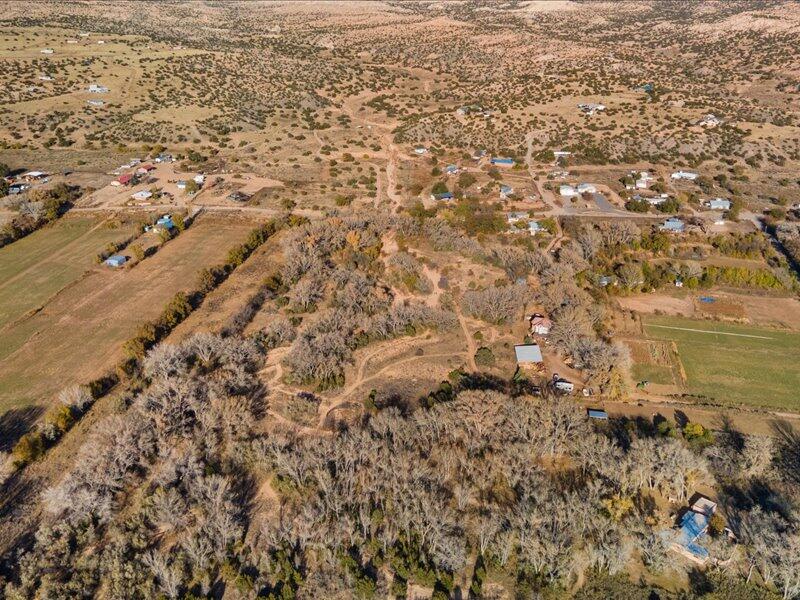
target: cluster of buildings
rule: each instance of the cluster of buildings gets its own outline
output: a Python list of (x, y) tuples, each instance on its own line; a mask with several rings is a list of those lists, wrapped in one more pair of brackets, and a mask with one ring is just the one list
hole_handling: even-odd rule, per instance
[[(546, 339), (549, 334), (553, 324), (549, 318), (539, 313), (534, 313), (528, 317), (529, 329), (529, 334), (536, 342), (519, 344), (514, 346), (516, 361), (518, 368), (540, 372), (544, 370), (544, 363), (541, 349), (538, 340)], [(551, 381), (552, 389), (559, 393), (568, 394), (574, 393), (575, 383), (554, 374)]]
[(625, 188), (628, 190), (646, 190), (655, 181), (655, 177), (647, 171), (631, 171), (628, 175), (631, 181), (625, 184)]
[[(535, 235), (540, 232), (545, 231), (545, 228), (536, 220), (529, 218), (529, 213), (526, 211), (511, 211), (506, 216), (509, 227), (509, 233), (513, 233), (515, 234), (527, 232), (531, 235)], [(518, 224), (522, 224), (523, 222), (527, 222), (527, 228), (520, 227)]]
[(4, 177), (5, 181), (9, 184), (8, 191), (8, 195), (19, 195), (29, 190), (34, 184), (41, 183), (48, 183), (50, 175), (46, 172), (36, 170), (32, 170), (13, 177)]

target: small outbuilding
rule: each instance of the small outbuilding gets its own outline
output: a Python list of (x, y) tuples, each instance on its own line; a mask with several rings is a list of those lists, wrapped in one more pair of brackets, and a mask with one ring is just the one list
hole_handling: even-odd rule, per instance
[(127, 261), (127, 257), (119, 254), (115, 254), (107, 258), (104, 262), (107, 266), (113, 267), (115, 268), (123, 266)]
[(587, 411), (588, 417), (593, 419), (600, 420), (608, 420), (608, 416), (607, 412), (601, 409), (593, 409), (589, 408)]
[(543, 359), (541, 350), (538, 344), (521, 344), (514, 347), (515, 351), (516, 361), (518, 366), (537, 366), (543, 364)]
[(490, 159), (490, 164), (494, 166), (513, 167), (515, 163), (514, 159), (506, 157), (494, 157)]

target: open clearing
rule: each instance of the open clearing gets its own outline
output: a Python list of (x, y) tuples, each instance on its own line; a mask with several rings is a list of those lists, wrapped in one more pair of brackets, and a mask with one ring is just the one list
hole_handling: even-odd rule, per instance
[(222, 261), (230, 247), (244, 240), (253, 225), (242, 221), (200, 218), (195, 224), (152, 256), (132, 268), (115, 271), (96, 270), (63, 291), (34, 315), (16, 322), (2, 331), (3, 343), (0, 349), (0, 413), (8, 409), (44, 403), (61, 388), (74, 383), (83, 383), (101, 374), (122, 358), (122, 345), (135, 331), (139, 324), (158, 315), (166, 303), (178, 291), (194, 287), (197, 272), (202, 268)]
[(110, 242), (120, 241), (133, 233), (133, 225), (118, 225), (90, 218), (74, 218), (66, 217), (51, 227), (44, 228), (0, 250), (0, 331), (12, 322), (45, 303), (60, 290), (78, 279), (95, 264), (93, 259)]
[(800, 407), (800, 398), (797, 391), (800, 386), (800, 369), (797, 364), (797, 358), (800, 354), (800, 333), (779, 331), (738, 325), (713, 323), (676, 317), (653, 317), (644, 318), (644, 331), (648, 338), (675, 342), (686, 377), (686, 393), (707, 398), (721, 404), (744, 404), (797, 411)]

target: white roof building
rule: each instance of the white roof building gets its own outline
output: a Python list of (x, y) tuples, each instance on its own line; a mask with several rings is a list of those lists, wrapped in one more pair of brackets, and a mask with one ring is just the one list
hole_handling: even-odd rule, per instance
[(132, 199), (140, 201), (149, 199), (153, 195), (150, 191), (146, 190), (141, 190), (131, 195)]
[(697, 173), (680, 170), (671, 174), (671, 178), (675, 180), (694, 180), (698, 177)]
[(560, 185), (559, 190), (559, 194), (564, 197), (575, 197), (579, 195), (575, 188), (569, 185), (563, 184), (565, 185)]
[(592, 184), (588, 183), (582, 183), (577, 186), (577, 191), (579, 194), (588, 193), (596, 193), (597, 191), (596, 187)]

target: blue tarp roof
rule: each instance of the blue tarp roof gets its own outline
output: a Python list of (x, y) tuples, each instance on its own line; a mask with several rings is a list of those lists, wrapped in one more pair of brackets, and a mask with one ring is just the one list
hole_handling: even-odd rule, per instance
[(158, 219), (156, 223), (156, 225), (162, 226), (167, 228), (170, 229), (174, 227), (174, 224), (171, 218), (172, 217), (163, 217)]

